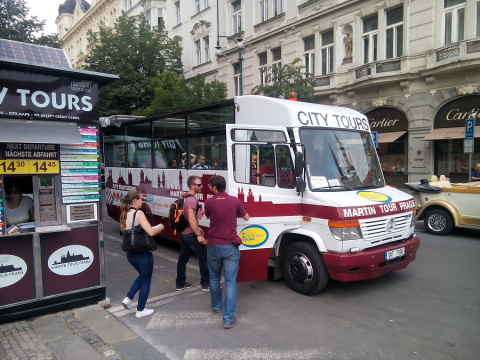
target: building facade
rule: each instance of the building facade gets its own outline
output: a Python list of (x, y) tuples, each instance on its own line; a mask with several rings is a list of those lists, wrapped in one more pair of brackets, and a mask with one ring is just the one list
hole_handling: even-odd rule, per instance
[[(470, 168), (480, 161), (480, 140), (474, 145), (472, 154), (465, 153), (464, 144), (466, 118), (480, 118), (480, 0), (308, 0), (163, 0), (92, 0), (92, 6), (76, 24), (72, 15), (73, 27), (79, 34), (100, 21), (107, 23), (115, 7), (117, 16), (124, 10), (129, 15), (144, 14), (154, 27), (162, 17), (170, 37), (178, 38), (183, 48), (182, 60), (186, 78), (201, 74), (208, 80), (215, 79), (225, 82), (228, 88), (228, 97), (250, 93), (254, 87), (265, 81), (266, 66), (282, 66), (299, 57), (313, 77), (316, 102), (353, 108), (369, 117), (372, 129), (378, 132), (380, 161), (388, 184), (400, 186), (409, 181), (416, 181), (434, 174), (447, 176), (453, 181), (468, 181)], [(87, 24), (81, 25), (95, 8), (102, 9), (102, 16), (98, 15)], [(75, 47), (72, 35), (72, 41), (64, 46)], [(480, 138), (480, 126), (474, 134)], [(73, 63), (79, 60), (72, 52)], [(243, 47), (240, 51), (237, 46), (241, 41)], [(220, 56), (214, 55), (218, 46)], [(69, 38), (68, 30), (63, 36)]]

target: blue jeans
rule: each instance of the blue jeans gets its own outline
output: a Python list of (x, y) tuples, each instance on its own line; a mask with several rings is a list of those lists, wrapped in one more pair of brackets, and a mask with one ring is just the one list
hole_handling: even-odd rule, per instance
[(139, 297), (137, 307), (137, 311), (143, 311), (149, 294), (151, 282), (153, 271), (153, 256), (151, 252), (146, 252), (144, 253), (127, 253), (127, 258), (128, 262), (132, 265), (139, 274), (131, 286), (127, 294), (127, 297), (132, 300), (137, 292), (139, 291)]
[[(223, 321), (225, 325), (229, 325), (233, 322), (236, 309), (236, 280), (239, 266), (240, 254), (239, 247), (230, 244), (228, 245), (209, 245), (207, 253), (208, 265), (210, 273), (210, 285), (211, 305), (214, 311), (219, 312), (223, 309)], [(220, 284), (222, 268), (223, 268), (225, 279), (225, 300), (222, 307), (222, 289)]]
[(209, 272), (207, 264), (207, 258), (205, 245), (199, 243), (196, 234), (192, 233), (187, 235), (179, 234), (181, 246), (181, 249), (177, 265), (177, 272), (176, 285), (182, 288), (185, 284), (186, 276), (186, 266), (188, 261), (192, 254), (194, 254), (198, 257), (199, 261), (199, 267), (201, 278), (201, 285), (205, 285), (205, 286), (209, 284)]

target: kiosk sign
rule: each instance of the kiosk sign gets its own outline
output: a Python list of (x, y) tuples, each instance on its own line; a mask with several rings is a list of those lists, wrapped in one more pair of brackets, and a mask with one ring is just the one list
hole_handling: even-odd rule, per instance
[(0, 143), (0, 174), (57, 174), (60, 172), (59, 159), (59, 146), (56, 144), (43, 144), (21, 143)]
[(5, 118), (32, 120), (65, 121), (80, 121), (90, 123), (95, 122), (98, 117), (98, 83), (91, 81), (81, 81), (67, 78), (14, 71), (0, 69), (0, 117)]

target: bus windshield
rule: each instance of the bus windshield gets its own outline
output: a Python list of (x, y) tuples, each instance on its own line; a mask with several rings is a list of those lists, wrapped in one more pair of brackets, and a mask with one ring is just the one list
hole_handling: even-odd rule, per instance
[(370, 133), (318, 128), (305, 128), (300, 130), (300, 138), (305, 147), (306, 175), (309, 186), (312, 191), (356, 190), (377, 188), (385, 186), (382, 172)]

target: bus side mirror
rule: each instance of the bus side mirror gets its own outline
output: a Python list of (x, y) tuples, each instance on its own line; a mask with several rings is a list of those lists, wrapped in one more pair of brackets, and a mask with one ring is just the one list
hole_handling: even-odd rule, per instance
[(303, 153), (298, 151), (296, 152), (295, 153), (295, 170), (294, 174), (296, 178), (300, 177), (303, 175), (304, 169), (305, 164), (303, 154)]
[(304, 180), (302, 178), (298, 177), (295, 180), (295, 185), (297, 193), (301, 193), (305, 190), (306, 186), (306, 184)]

